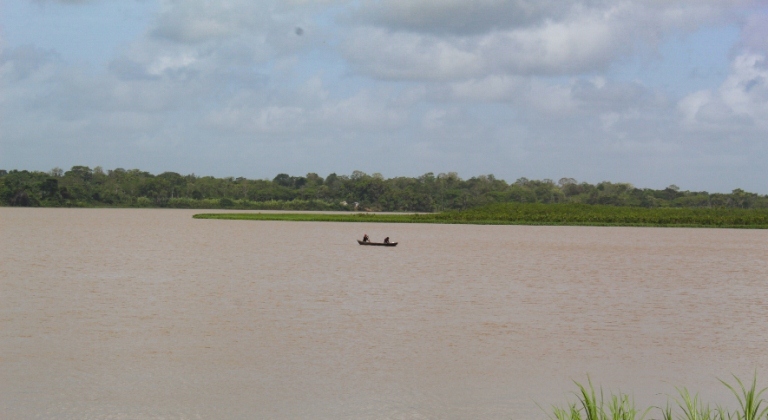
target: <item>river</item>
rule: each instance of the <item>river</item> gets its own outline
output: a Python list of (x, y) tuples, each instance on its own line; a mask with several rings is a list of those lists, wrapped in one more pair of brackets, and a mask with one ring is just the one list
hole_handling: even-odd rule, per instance
[[(113, 209), (0, 209), (0, 417), (10, 419), (546, 419), (544, 408), (573, 401), (574, 382), (590, 380), (607, 390), (631, 393), (639, 405), (664, 405), (677, 386), (686, 386), (711, 404), (738, 405), (717, 378), (768, 379), (768, 230), (437, 225), (194, 220), (191, 216), (201, 210)], [(366, 233), (376, 242), (387, 236), (400, 244), (393, 248), (359, 246), (355, 241)]]

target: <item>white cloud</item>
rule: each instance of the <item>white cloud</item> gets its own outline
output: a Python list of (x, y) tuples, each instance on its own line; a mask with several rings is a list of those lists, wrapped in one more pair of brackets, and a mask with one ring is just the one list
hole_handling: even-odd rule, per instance
[(344, 42), (343, 50), (358, 70), (366, 74), (385, 79), (445, 79), (460, 78), (480, 73), (487, 66), (472, 41), (468, 42), (460, 39), (447, 39), (431, 35), (425, 36), (408, 33), (391, 33), (383, 29), (372, 27), (353, 28)]
[(683, 122), (690, 127), (694, 126), (697, 122), (697, 117), (699, 109), (712, 101), (713, 95), (711, 91), (703, 90), (691, 94), (680, 100), (678, 107), (683, 116)]
[(269, 20), (269, 13), (270, 5), (257, 2), (224, 1), (218, 2), (202, 0), (191, 0), (179, 1), (169, 0), (164, 3), (163, 9), (151, 33), (156, 37), (184, 44), (195, 44), (208, 41), (213, 41), (233, 36), (243, 31), (249, 31), (264, 25)]
[(768, 61), (764, 55), (745, 54), (736, 57), (733, 64), (733, 71), (720, 89), (720, 94), (724, 101), (735, 113), (748, 116), (764, 128), (768, 128)]
[(147, 70), (149, 74), (158, 76), (161, 75), (168, 70), (176, 70), (185, 68), (197, 61), (196, 57), (191, 54), (181, 54), (174, 56), (168, 56), (170, 55), (156, 57), (149, 65)]
[(241, 0), (231, 0), (218, 2), (203, 0), (164, 0), (160, 11), (143, 35), (124, 48), (121, 55), (111, 62), (111, 69), (124, 78), (183, 77), (220, 77), (223, 71), (254, 71), (254, 66), (265, 65), (274, 60), (284, 60), (317, 46), (327, 41), (326, 36), (312, 18), (312, 12), (316, 12), (318, 6), (308, 6), (296, 7), (297, 1), (282, 1), (272, 0), (261, 2)]
[(534, 27), (527, 27), (468, 36), (426, 34), (410, 32), (396, 32), (376, 27), (360, 27), (353, 30), (344, 45), (345, 53), (361, 72), (381, 78), (400, 79), (448, 80), (475, 77), (488, 73), (505, 74), (571, 74), (604, 68), (616, 54), (616, 50), (625, 44), (632, 29), (613, 26), (619, 23), (610, 21), (604, 13), (592, 13), (579, 16), (573, 20), (560, 22), (548, 21)]
[(730, 130), (739, 130), (753, 126), (760, 130), (768, 130), (768, 62), (764, 56), (753, 54), (742, 54), (735, 58), (731, 67), (731, 73), (722, 85), (716, 90), (704, 90), (688, 95), (680, 101), (678, 106), (684, 117), (683, 122), (686, 128), (691, 130), (720, 132)]
[(451, 85), (451, 93), (454, 98), (461, 100), (469, 100), (485, 102), (487, 101), (496, 102), (496, 101), (505, 102), (513, 100), (521, 95), (525, 94), (529, 86), (529, 79), (518, 76), (498, 75), (493, 75), (483, 78), (475, 78), (452, 83)]

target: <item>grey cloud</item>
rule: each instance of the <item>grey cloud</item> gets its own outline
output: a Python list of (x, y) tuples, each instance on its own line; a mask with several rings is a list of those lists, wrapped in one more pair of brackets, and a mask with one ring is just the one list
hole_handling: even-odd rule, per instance
[(82, 4), (91, 3), (96, 1), (98, 0), (32, 0), (36, 3), (54, 3), (71, 4), (73, 5), (78, 4)]
[(480, 73), (487, 65), (474, 46), (475, 42), (452, 38), (445, 39), (434, 36), (423, 36), (406, 33), (392, 33), (374, 27), (352, 29), (343, 45), (343, 50), (354, 66), (360, 71), (378, 78), (389, 79), (445, 79), (460, 78)]
[(749, 116), (736, 114), (731, 107), (719, 100), (714, 100), (702, 105), (698, 110), (695, 116), (697, 123), (701, 126), (706, 126), (707, 131), (722, 131), (726, 130), (731, 131), (738, 126), (749, 126), (753, 125), (753, 121)]
[(194, 44), (207, 41), (211, 41), (232, 36), (266, 18), (264, 11), (258, 8), (254, 8), (241, 4), (237, 5), (241, 12), (233, 12), (227, 4), (216, 2), (194, 1), (185, 1), (181, 2), (173, 2), (159, 17), (154, 29), (150, 32), (154, 37), (184, 44)]
[[(635, 0), (620, 2), (605, 0), (478, 0), (474, 1), (456, 0), (433, 1), (429, 0), (391, 0), (364, 2), (343, 17), (341, 21), (354, 25), (372, 25), (387, 28), (394, 31), (406, 31), (422, 33), (468, 35), (540, 25), (548, 21), (562, 21), (589, 11), (597, 11), (607, 14), (614, 14), (622, 9), (646, 10), (652, 13), (659, 25), (665, 25), (671, 21), (700, 23), (705, 20), (722, 17), (735, 7), (747, 7), (760, 4), (760, 0), (675, 0), (662, 2), (655, 0)], [(734, 18), (735, 14), (728, 17)]]
[[(125, 78), (204, 78), (220, 76), (223, 70), (238, 75), (239, 79), (257, 71), (257, 67), (266, 63), (295, 56), (327, 41), (323, 32), (312, 20), (311, 13), (316, 7), (298, 7), (289, 1), (254, 2), (247, 0), (237, 0), (225, 2), (211, 2), (199, 0), (170, 1), (149, 28), (146, 35), (135, 42), (118, 58), (111, 63), (110, 69)], [(301, 28), (302, 36), (297, 36), (297, 27)]]
[(155, 74), (150, 74), (147, 70), (147, 66), (136, 61), (131, 60), (126, 57), (118, 57), (110, 62), (108, 65), (108, 69), (114, 74), (120, 78), (126, 80), (141, 80), (158, 79), (162, 76)]
[(158, 40), (190, 45), (196, 45), (206, 43), (220, 43), (227, 40), (246, 39), (250, 42), (277, 44), (278, 54), (284, 49), (295, 49), (309, 42), (297, 36), (297, 28), (301, 29), (301, 34), (311, 35), (317, 31), (310, 17), (314, 7), (297, 7), (290, 2), (273, 0), (260, 2), (245, 0), (237, 0), (225, 2), (212, 2), (200, 0), (172, 1), (159, 16), (150, 31), (151, 36)]
[(0, 73), (7, 81), (17, 81), (31, 77), (45, 66), (55, 63), (62, 63), (60, 55), (54, 51), (41, 49), (30, 45), (20, 47), (0, 50)]
[(477, 103), (490, 102), (506, 103), (524, 109), (530, 109), (547, 117), (558, 115), (592, 115), (607, 112), (615, 113), (635, 109), (649, 110), (661, 106), (666, 107), (670, 106), (668, 98), (661, 93), (635, 82), (616, 82), (600, 77), (588, 79), (580, 78), (564, 81), (543, 77), (529, 77), (501, 75), (493, 75), (486, 77), (451, 83), (450, 94), (446, 100), (461, 101), (469, 101)]
[(482, 78), (475, 78), (468, 80), (450, 84), (449, 95), (451, 99), (461, 101), (466, 100), (484, 102), (511, 102), (525, 95), (530, 89), (530, 79), (517, 76), (509, 76), (493, 75)]
[(572, 74), (604, 68), (625, 45), (624, 41), (631, 35), (631, 28), (623, 28), (596, 15), (588, 15), (575, 22), (549, 23), (535, 28), (493, 32), (488, 34), (465, 37), (393, 32), (374, 27), (358, 28), (352, 31), (343, 46), (345, 54), (359, 71), (379, 78), (400, 79), (450, 80), (481, 76), (487, 74)]
[(492, 74), (545, 75), (564, 75), (604, 69), (626, 45), (626, 41), (633, 34), (630, 27), (618, 27), (616, 23), (603, 21), (600, 16), (588, 15), (576, 22), (560, 23), (549, 23), (536, 28), (491, 33), (469, 37), (427, 35), (402, 32), (391, 32), (375, 27), (358, 28), (352, 31), (343, 45), (343, 52), (358, 71), (379, 78), (390, 79), (455, 80)]
[(597, 81), (580, 80), (574, 84), (571, 90), (572, 97), (582, 105), (593, 110), (608, 111), (615, 111), (632, 107), (637, 107), (644, 103), (655, 99), (653, 93), (649, 91), (638, 83), (607, 83), (604, 81), (595, 82)]
[(741, 48), (749, 51), (766, 54), (768, 55), (768, 10), (761, 13), (752, 14), (746, 19), (746, 23), (742, 31)]
[[(367, 2), (356, 11), (357, 21), (347, 20), (352, 27), (343, 44), (343, 53), (359, 73), (382, 79), (439, 80), (459, 80), (493, 74), (536, 75), (574, 75), (603, 70), (620, 58), (630, 56), (638, 44), (656, 45), (670, 32), (694, 30), (708, 23), (721, 23), (738, 19), (733, 7), (748, 7), (760, 3), (756, 0), (744, 0), (737, 6), (725, 0), (694, 1), (686, 0), (663, 2), (643, 0), (621, 2), (591, 1), (538, 2), (495, 0), (476, 2), (459, 1), (437, 2), (423, 0), (400, 0), (391, 2)], [(509, 17), (510, 13), (516, 16), (529, 16), (525, 20)], [(531, 10), (527, 15), (518, 10)]]
[(180, 44), (149, 38), (139, 40), (120, 56), (109, 63), (109, 70), (123, 79), (148, 79), (167, 78), (172, 80), (189, 79), (208, 79), (224, 76), (237, 76), (234, 80), (239, 81), (257, 76), (258, 66), (280, 56), (274, 52), (274, 47), (250, 37), (239, 37), (221, 42), (216, 45), (203, 44), (197, 45)]
[(457, 34), (466, 35), (482, 33), (497, 29), (503, 29), (540, 23), (545, 19), (556, 19), (563, 16), (568, 8), (562, 1), (550, 0), (482, 0), (470, 1), (460, 0), (432, 1), (410, 0), (395, 0), (384, 2), (366, 2), (345, 17), (346, 22), (356, 22), (389, 28), (389, 29), (438, 34)]

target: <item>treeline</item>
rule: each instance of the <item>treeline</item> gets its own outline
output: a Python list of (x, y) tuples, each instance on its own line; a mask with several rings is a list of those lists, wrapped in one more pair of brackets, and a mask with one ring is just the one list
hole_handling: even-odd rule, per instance
[(75, 166), (67, 171), (57, 168), (48, 172), (19, 170), (0, 170), (0, 206), (84, 207), (133, 207), (336, 210), (429, 212), (468, 209), (495, 203), (570, 203), (653, 208), (671, 207), (686, 208), (768, 208), (768, 195), (760, 195), (737, 189), (728, 194), (687, 191), (682, 191), (673, 185), (661, 190), (635, 188), (631, 184), (603, 182), (594, 185), (565, 177), (558, 181), (519, 179), (512, 184), (488, 174), (463, 180), (456, 173), (438, 174), (428, 173), (418, 177), (399, 177), (386, 179), (380, 175), (354, 171), (350, 176), (333, 173), (324, 178), (314, 173), (303, 176), (277, 175), (273, 180), (258, 180), (232, 177), (220, 178), (166, 172), (156, 175), (136, 169), (105, 170), (100, 167)]

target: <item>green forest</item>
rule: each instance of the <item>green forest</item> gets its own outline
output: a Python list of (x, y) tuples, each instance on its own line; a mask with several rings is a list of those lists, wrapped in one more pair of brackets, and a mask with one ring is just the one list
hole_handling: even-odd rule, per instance
[(455, 173), (429, 173), (416, 177), (385, 178), (380, 174), (355, 171), (350, 175), (330, 174), (324, 178), (315, 173), (298, 176), (279, 174), (272, 179), (221, 178), (166, 172), (156, 175), (137, 169), (121, 169), (105, 170), (100, 167), (75, 166), (66, 171), (56, 168), (48, 172), (20, 170), (0, 170), (0, 205), (35, 207), (137, 207), (215, 209), (377, 211), (406, 212), (438, 212), (469, 209), (500, 203), (575, 204), (646, 208), (669, 208), (768, 209), (768, 196), (736, 189), (729, 193), (710, 193), (703, 191), (684, 191), (674, 185), (659, 190), (635, 187), (627, 183), (602, 182), (591, 184), (570, 178), (535, 180), (521, 178), (509, 183), (490, 174), (463, 179)]

